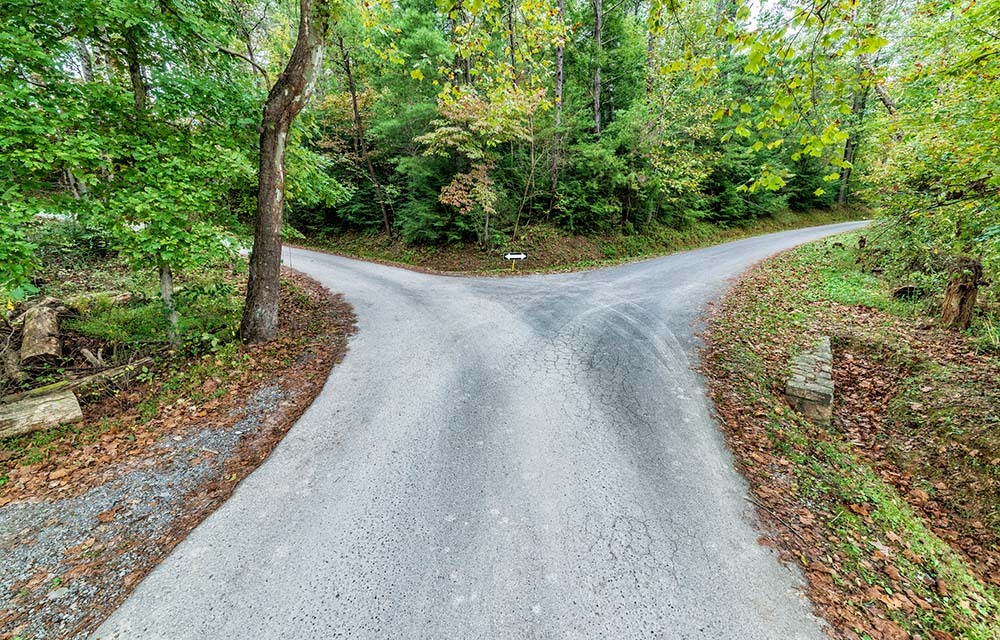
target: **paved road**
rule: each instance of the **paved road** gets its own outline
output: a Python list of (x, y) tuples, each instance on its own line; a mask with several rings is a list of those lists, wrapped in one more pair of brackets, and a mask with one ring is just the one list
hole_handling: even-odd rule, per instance
[(773, 252), (858, 225), (845, 224), (764, 236), (619, 267), (580, 273), (509, 278), (459, 278), (434, 276), (305, 251), (290, 251), (290, 263), (346, 296), (356, 309), (360, 326), (344, 362), (334, 370), (323, 392), (262, 467), (242, 483), (228, 502), (194, 531), (95, 634), (101, 639), (478, 639), (665, 638), (762, 639), (823, 638), (799, 590), (802, 579), (759, 543), (745, 489), (712, 417), (702, 380), (695, 372), (697, 322), (707, 303), (721, 294), (732, 277)]

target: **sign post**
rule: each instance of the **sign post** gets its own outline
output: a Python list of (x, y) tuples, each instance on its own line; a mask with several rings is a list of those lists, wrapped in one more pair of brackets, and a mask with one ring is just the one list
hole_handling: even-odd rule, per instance
[(511, 271), (516, 271), (516, 265), (518, 261), (523, 260), (528, 256), (522, 252), (509, 252), (504, 254), (504, 259), (511, 261)]

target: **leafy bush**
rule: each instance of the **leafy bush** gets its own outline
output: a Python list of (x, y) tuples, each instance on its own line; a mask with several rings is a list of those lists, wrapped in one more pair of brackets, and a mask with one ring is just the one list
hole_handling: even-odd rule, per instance
[(788, 180), (783, 192), (787, 195), (787, 205), (792, 211), (801, 212), (829, 207), (834, 203), (839, 182), (824, 179), (830, 172), (829, 167), (813, 156), (803, 156), (798, 160), (792, 162), (791, 167), (793, 174)]
[(608, 231), (619, 224), (622, 212), (622, 191), (627, 188), (625, 177), (625, 162), (604, 144), (588, 142), (575, 145), (569, 149), (569, 156), (559, 184), (559, 195), (553, 217), (554, 221), (572, 233), (595, 233)]
[(706, 184), (706, 193), (708, 200), (708, 209), (707, 220), (727, 225), (734, 225), (776, 212), (787, 206), (787, 196), (778, 192), (761, 189), (751, 192), (740, 188), (753, 181), (759, 175), (761, 158), (746, 147), (730, 144), (725, 147)]
[(404, 241), (415, 243), (462, 242), (475, 236), (476, 228), (475, 220), (468, 216), (461, 215), (453, 209), (444, 207), (439, 201), (441, 190), (448, 184), (449, 178), (457, 172), (456, 161), (438, 156), (414, 156), (401, 159), (397, 168), (406, 196), (396, 207), (396, 222)]
[[(235, 340), (242, 307), (242, 299), (237, 290), (230, 283), (196, 280), (178, 288), (175, 301), (180, 315), (179, 329), (183, 347), (196, 353), (212, 349)], [(66, 327), (130, 352), (148, 351), (152, 347), (166, 345), (169, 341), (169, 324), (164, 304), (154, 297), (138, 297), (137, 301), (123, 306), (103, 305), (92, 310), (82, 317), (67, 319)]]

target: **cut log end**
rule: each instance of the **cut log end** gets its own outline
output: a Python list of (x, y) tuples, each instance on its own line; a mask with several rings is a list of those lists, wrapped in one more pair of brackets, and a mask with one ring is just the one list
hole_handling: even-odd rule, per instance
[(43, 396), (26, 398), (10, 404), (0, 404), (0, 440), (28, 434), (41, 430), (79, 421), (83, 418), (82, 411), (75, 394), (70, 391), (59, 391)]
[(50, 306), (35, 306), (25, 314), (20, 353), (20, 363), (25, 365), (58, 359), (62, 354), (62, 344), (59, 338), (58, 311)]

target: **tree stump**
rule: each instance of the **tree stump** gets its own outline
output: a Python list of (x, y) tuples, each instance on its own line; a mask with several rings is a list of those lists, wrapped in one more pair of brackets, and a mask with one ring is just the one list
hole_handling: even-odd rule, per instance
[(945, 294), (942, 310), (941, 322), (944, 327), (956, 330), (964, 330), (970, 326), (977, 299), (978, 288), (983, 276), (982, 266), (979, 260), (971, 258), (962, 258), (952, 273)]

